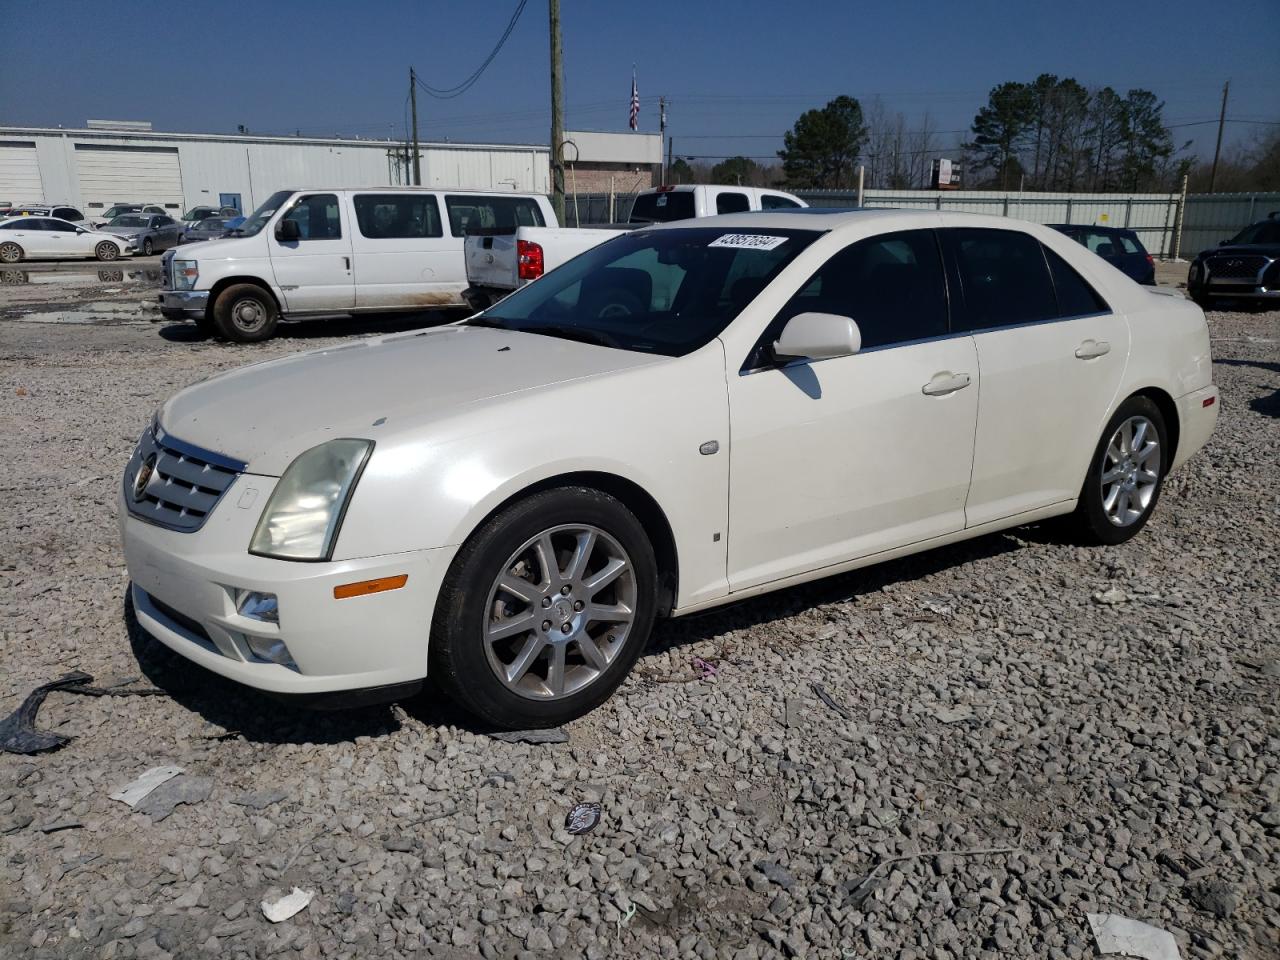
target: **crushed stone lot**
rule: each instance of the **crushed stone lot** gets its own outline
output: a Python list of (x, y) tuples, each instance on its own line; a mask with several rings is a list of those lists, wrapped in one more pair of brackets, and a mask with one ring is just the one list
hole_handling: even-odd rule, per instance
[[(72, 739), (56, 752), (0, 756), (0, 954), (7, 958), (536, 957), (1080, 958), (1098, 956), (1087, 914), (1119, 914), (1173, 933), (1183, 957), (1276, 958), (1280, 944), (1280, 311), (1220, 310), (1210, 314), (1222, 414), (1210, 445), (1167, 482), (1153, 521), (1132, 543), (1111, 549), (1059, 543), (1051, 527), (1022, 528), (657, 626), (653, 647), (612, 700), (547, 743), (495, 740), (431, 698), (337, 714), (297, 710), (223, 682), (151, 642), (131, 618), (114, 511), (121, 471), (156, 404), (182, 386), (235, 365), (421, 324), (431, 318), (316, 323), (250, 348), (202, 340), (191, 325), (153, 323), (141, 300), (156, 282), (141, 262), (97, 282), (17, 281), (0, 285), (0, 487), (0, 715), (9, 714), (38, 685), (81, 669), (107, 694), (158, 687), (160, 696), (49, 694), (36, 725)], [(183, 768), (135, 806), (110, 797), (154, 767)], [(568, 812), (588, 801), (600, 804), (600, 823), (581, 835), (566, 830)]]

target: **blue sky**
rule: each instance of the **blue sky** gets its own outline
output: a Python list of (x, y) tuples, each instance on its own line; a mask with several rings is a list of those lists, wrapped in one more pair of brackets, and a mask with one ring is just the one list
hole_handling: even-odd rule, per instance
[[(966, 130), (993, 84), (1048, 72), (1075, 77), (1088, 86), (1147, 87), (1167, 101), (1166, 117), (1178, 140), (1195, 139), (1197, 152), (1212, 152), (1218, 105), (1224, 79), (1233, 82), (1228, 115), (1246, 121), (1227, 125), (1227, 144), (1276, 128), (1255, 121), (1280, 121), (1280, 0), (1231, 0), (1229, 11), (1210, 0), (1146, 2), (951, 0), (947, 2), (835, 0), (654, 3), (562, 0), (568, 128), (625, 131), (632, 62), (637, 65), (644, 131), (657, 130), (657, 95), (666, 94), (677, 155), (772, 155), (797, 115), (843, 92), (867, 102), (878, 95), (891, 113), (902, 111), (913, 130), (927, 109), (946, 145)], [(408, 65), (435, 87), (452, 86), (471, 72), (492, 48), (517, 0), (448, 3), (425, 0), (315, 0), (94, 2), (90, 0), (0, 0), (6, 52), (0, 58), (0, 124), (82, 126), (87, 118), (151, 120), (158, 130), (230, 132), (243, 123), (253, 132), (402, 138)], [(531, 0), (505, 47), (477, 84), (462, 97), (444, 101), (418, 97), (422, 139), (547, 142), (549, 121), (547, 0)]]

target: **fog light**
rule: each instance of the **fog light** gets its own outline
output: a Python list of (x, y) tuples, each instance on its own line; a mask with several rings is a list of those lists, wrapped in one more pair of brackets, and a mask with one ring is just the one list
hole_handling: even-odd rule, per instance
[(251, 591), (244, 594), (239, 604), (238, 611), (242, 616), (252, 619), (275, 624), (279, 623), (277, 598), (275, 594)]
[(245, 639), (248, 646), (254, 655), (262, 660), (286, 666), (293, 666), (294, 662), (288, 649), (284, 642), (277, 638), (263, 638), (249, 635)]

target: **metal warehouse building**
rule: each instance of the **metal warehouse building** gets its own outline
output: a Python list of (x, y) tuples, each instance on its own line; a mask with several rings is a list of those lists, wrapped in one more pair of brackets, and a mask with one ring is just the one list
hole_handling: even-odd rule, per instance
[[(119, 202), (155, 202), (178, 214), (195, 205), (232, 205), (248, 213), (279, 188), (320, 186), (373, 186), (407, 184), (408, 152), (401, 142), (275, 136), (165, 133), (136, 128), (137, 124), (91, 121), (86, 129), (0, 127), (0, 201), (67, 203), (91, 215)], [(422, 184), (434, 186), (549, 192), (549, 148), (540, 145), (448, 143), (422, 143), (419, 150)], [(573, 162), (579, 177), (615, 176), (620, 192), (656, 184), (662, 157), (661, 137), (652, 134), (570, 133), (574, 148), (566, 148), (566, 159)]]

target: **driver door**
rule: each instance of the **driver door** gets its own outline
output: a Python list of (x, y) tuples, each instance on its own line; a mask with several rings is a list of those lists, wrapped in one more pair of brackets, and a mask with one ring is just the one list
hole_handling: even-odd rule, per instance
[[(934, 230), (914, 230), (881, 235), (857, 242), (834, 255), (784, 307), (742, 369), (729, 374), (731, 429), (729, 580), (733, 592), (962, 530), (973, 455), (978, 403), (978, 368), (973, 337), (951, 334), (942, 263)], [(806, 311), (852, 316), (859, 325), (863, 345), (857, 355), (776, 365), (768, 349), (790, 318)]]
[[(355, 304), (355, 293), (349, 218), (338, 195), (331, 193), (317, 193), (299, 197), (288, 211), (270, 227), (269, 246), (273, 270), (289, 313), (319, 313), (351, 310)], [(299, 239), (281, 241), (277, 235), (278, 225), (286, 220), (298, 223)]]

